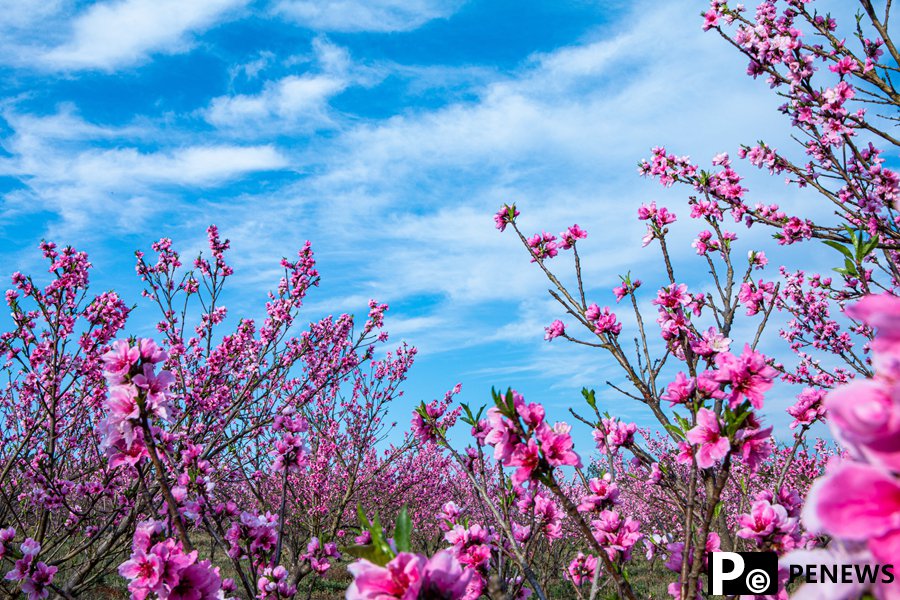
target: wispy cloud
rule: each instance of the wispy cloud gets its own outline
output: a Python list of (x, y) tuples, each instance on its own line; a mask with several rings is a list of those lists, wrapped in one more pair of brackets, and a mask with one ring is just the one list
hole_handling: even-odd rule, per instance
[[(390, 302), (394, 337), (418, 345), (434, 364), (447, 359), (467, 380), (524, 379), (545, 390), (572, 389), (616, 376), (594, 351), (542, 341), (543, 327), (561, 314), (546, 294), (547, 283), (510, 231), (497, 233), (490, 216), (503, 202), (517, 202), (524, 231), (556, 233), (576, 221), (591, 234), (580, 246), (589, 301), (614, 305), (610, 290), (628, 270), (650, 282), (660, 272), (653, 249), (640, 250), (641, 225), (633, 216), (641, 202), (655, 200), (672, 205), (683, 219), (672, 232), (678, 262), (690, 259), (693, 231), (684, 220), (684, 189), (666, 190), (637, 176), (635, 165), (656, 144), (703, 159), (761, 137), (787, 148), (775, 98), (763, 84), (745, 77), (743, 58), (723, 50), (721, 40), (700, 31), (695, 12), (676, 3), (638, 2), (625, 14), (510, 66), (441, 55), (441, 44), (459, 44), (459, 36), (440, 40), (423, 55), (399, 52), (416, 27), (444, 17), (451, 30), (458, 0), (282, 1), (207, 0), (192, 2), (125, 0), (95, 4), (78, 12), (70, 3), (26, 3), (14, 21), (0, 25), (19, 44), (6, 60), (64, 72), (49, 76), (47, 93), (35, 88), (5, 101), (0, 175), (13, 184), (3, 196), (2, 215), (7, 223), (33, 217), (31, 237), (47, 234), (60, 240), (106, 239), (111, 254), (139, 234), (142, 241), (170, 235), (192, 250), (202, 246), (203, 227), (214, 220), (233, 244), (238, 287), (234, 313), (280, 277), (278, 262), (310, 238), (319, 258), (324, 282), (309, 299), (308, 316), (362, 310), (370, 297)], [(201, 41), (213, 50), (213, 72), (188, 71), (184, 89), (141, 79), (141, 66), (158, 55), (185, 51)], [(134, 84), (141, 113), (108, 115), (107, 104), (94, 102), (94, 113), (65, 96), (95, 84), (119, 93)], [(786, 204), (780, 182), (751, 173), (746, 184), (766, 200)], [(52, 36), (21, 42), (42, 18), (53, 23)], [(573, 268), (561, 256), (554, 265), (571, 282)], [(131, 67), (126, 84), (105, 72)], [(452, 369), (425, 370), (434, 382)], [(142, 102), (143, 83), (159, 100)], [(742, 244), (762, 232), (740, 230)], [(221, 35), (200, 36), (227, 21)]]
[[(267, 81), (259, 93), (222, 96), (214, 98), (207, 109), (203, 111), (204, 118), (215, 127), (241, 137), (256, 137), (290, 132), (294, 134), (307, 133), (334, 125), (330, 103), (331, 99), (352, 84), (366, 81), (367, 74), (351, 72), (351, 58), (346, 50), (329, 42), (323, 38), (318, 38), (313, 41), (314, 65), (301, 74), (291, 74), (276, 80)], [(263, 68), (257, 63), (251, 63), (250, 68), (254, 70)]]
[(129, 140), (150, 134), (139, 127), (113, 128), (92, 124), (66, 111), (46, 117), (22, 116), (8, 111), (4, 117), (15, 133), (4, 140), (3, 148), (9, 155), (0, 160), (0, 175), (16, 178), (23, 186), (6, 195), (4, 212), (18, 215), (45, 210), (56, 212), (72, 229), (70, 234), (86, 233), (82, 228), (91, 227), (92, 218), (104, 213), (122, 215), (122, 206), (129, 205), (132, 209), (128, 220), (130, 229), (142, 226), (140, 216), (178, 189), (220, 187), (253, 173), (283, 169), (288, 166), (288, 159), (270, 144), (246, 146), (223, 144), (197, 144), (150, 151), (129, 144)]
[(219, 21), (230, 12), (247, 4), (247, 0), (115, 0), (92, 5), (71, 21), (69, 38), (61, 44), (38, 53), (35, 59), (48, 68), (67, 70), (92, 69), (108, 70), (140, 63), (156, 52), (169, 54), (185, 51), (193, 45), (192, 34), (205, 30)]
[(464, 0), (328, 0), (324, 1), (308, 0), (280, 0), (275, 3), (275, 12), (313, 30), (349, 32), (370, 31), (381, 32), (406, 31), (416, 28), (431, 20), (448, 16), (462, 4)]

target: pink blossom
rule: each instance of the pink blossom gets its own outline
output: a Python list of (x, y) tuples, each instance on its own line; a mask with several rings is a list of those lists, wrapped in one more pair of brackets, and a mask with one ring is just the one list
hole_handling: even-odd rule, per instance
[(511, 422), (502, 413), (499, 409), (493, 407), (487, 410), (488, 422), (490, 430), (485, 437), (485, 443), (494, 447), (494, 458), (500, 462), (507, 463), (512, 455), (513, 451), (519, 443), (520, 439)]
[(553, 500), (538, 492), (534, 499), (534, 510), (535, 518), (542, 527), (546, 539), (551, 542), (556, 539), (562, 538), (562, 511)]
[(621, 518), (617, 512), (609, 510), (603, 510), (596, 519), (591, 521), (593, 535), (596, 540), (604, 549), (610, 559), (614, 561), (621, 557), (626, 561), (630, 559), (632, 547), (643, 537), (639, 530), (639, 523), (629, 517)]
[(823, 417), (827, 413), (822, 402), (827, 392), (822, 389), (810, 388), (806, 388), (798, 395), (796, 403), (787, 409), (788, 413), (796, 419), (790, 424), (790, 429), (794, 429), (800, 425), (810, 425)]
[(106, 376), (111, 384), (117, 384), (123, 382), (125, 377), (129, 374), (131, 370), (137, 363), (141, 355), (140, 348), (131, 346), (127, 340), (119, 340), (114, 342), (110, 350), (101, 357), (105, 367)]
[(868, 295), (855, 304), (847, 307), (845, 311), (849, 316), (866, 324), (876, 330), (876, 337), (870, 345), (874, 354), (873, 361), (877, 372), (893, 377), (900, 377), (900, 298), (890, 294)]
[(742, 354), (737, 357), (730, 353), (721, 353), (717, 355), (715, 361), (718, 368), (716, 379), (731, 386), (731, 390), (728, 396), (729, 405), (733, 410), (745, 399), (749, 400), (752, 406), (757, 409), (762, 409), (764, 398), (764, 393), (772, 387), (772, 382), (778, 371), (768, 365), (765, 356), (754, 350), (747, 343)]
[(612, 480), (611, 474), (607, 473), (601, 478), (593, 478), (589, 480), (588, 485), (590, 493), (582, 498), (578, 507), (579, 512), (586, 512), (599, 511), (617, 504), (620, 492), (618, 487)]
[(540, 443), (540, 447), (544, 457), (551, 466), (573, 466), (579, 469), (582, 465), (580, 457), (573, 450), (573, 442), (570, 434), (571, 428), (568, 424), (561, 422), (556, 424), (551, 428), (544, 422), (537, 432), (537, 437)]
[(634, 423), (625, 423), (613, 417), (601, 419), (602, 429), (597, 429), (593, 430), (592, 434), (599, 450), (604, 453), (608, 450), (613, 453), (617, 452), (618, 448), (632, 444), (638, 426)]
[(138, 340), (137, 347), (140, 352), (140, 357), (143, 361), (155, 364), (157, 363), (164, 362), (168, 357), (167, 353), (157, 345), (155, 341), (151, 338), (142, 338)]
[(430, 560), (420, 555), (405, 553), (400, 553), (383, 568), (363, 559), (347, 567), (354, 579), (346, 593), (346, 600), (388, 600), (392, 599), (413, 600), (420, 597), (436, 598), (444, 600), (460, 600), (464, 595), (473, 572), (464, 570), (448, 551), (442, 550), (434, 555)]
[(687, 440), (698, 447), (696, 454), (698, 467), (708, 468), (713, 466), (727, 455), (730, 449), (730, 443), (727, 437), (723, 436), (719, 419), (713, 411), (705, 408), (699, 408), (697, 415), (697, 425), (686, 433)]
[(670, 406), (674, 406), (678, 404), (684, 404), (692, 397), (696, 386), (694, 379), (686, 376), (683, 372), (677, 373), (674, 381), (670, 383), (665, 394), (659, 398), (670, 401)]
[(662, 308), (673, 309), (684, 306), (690, 303), (692, 299), (686, 284), (674, 284), (661, 288), (657, 294), (657, 298), (653, 300), (653, 304), (660, 306)]
[(576, 224), (574, 224), (565, 231), (561, 233), (559, 237), (563, 240), (560, 246), (564, 251), (574, 247), (578, 239), (583, 239), (587, 238), (587, 232)]
[(135, 596), (140, 597), (141, 593), (134, 590), (146, 590), (148, 594), (150, 590), (156, 589), (159, 585), (164, 565), (159, 555), (152, 553), (148, 555), (143, 551), (134, 551), (129, 560), (121, 564), (118, 571), (120, 575), (133, 581), (129, 586)]
[(540, 234), (536, 234), (526, 241), (533, 254), (532, 263), (540, 260), (554, 258), (558, 253), (558, 246), (556, 242), (556, 237), (546, 232)]
[(26, 595), (28, 600), (43, 600), (49, 596), (50, 590), (50, 585), (58, 569), (56, 566), (49, 566), (42, 562), (38, 562), (31, 574), (22, 584), (21, 589)]
[(796, 520), (789, 517), (785, 508), (778, 504), (773, 504), (765, 500), (758, 500), (753, 503), (749, 514), (742, 515), (737, 519), (741, 528), (737, 533), (740, 538), (755, 540), (758, 544), (782, 531), (792, 531), (796, 526)]
[(696, 354), (706, 357), (711, 357), (718, 353), (728, 352), (730, 347), (731, 339), (724, 336), (717, 328), (711, 327), (704, 332), (699, 340), (695, 339), (691, 339), (691, 348)]
[(544, 424), (545, 410), (539, 403), (526, 403), (520, 394), (514, 393), (514, 405), (516, 412), (530, 431), (538, 428)]
[(518, 467), (511, 478), (513, 484), (520, 484), (532, 478), (534, 472), (538, 467), (540, 463), (539, 449), (533, 437), (532, 438), (525, 443), (521, 443), (516, 446), (506, 464), (512, 467)]
[(391, 598), (407, 600), (412, 600), (418, 597), (424, 567), (427, 561), (423, 556), (407, 553), (400, 553), (383, 567), (381, 567), (364, 559), (350, 565), (348, 569), (354, 579), (347, 591), (346, 596), (347, 600), (385, 600)]
[(565, 327), (562, 321), (557, 319), (558, 320), (554, 320), (550, 326), (545, 328), (545, 335), (544, 340), (550, 341), (555, 338), (565, 335)]
[(622, 325), (617, 320), (615, 313), (610, 312), (608, 308), (604, 308), (604, 311), (597, 320), (595, 324), (595, 333), (602, 334), (606, 333), (616, 337), (621, 333)]
[(895, 558), (900, 550), (900, 523), (896, 520), (900, 510), (900, 483), (887, 472), (869, 465), (847, 462), (832, 469), (822, 478), (816, 481), (809, 493), (803, 513), (804, 521), (815, 531), (821, 531), (845, 539), (866, 542), (877, 560), (889, 562)]
[(597, 565), (597, 559), (592, 555), (585, 555), (579, 552), (575, 559), (572, 560), (566, 570), (566, 576), (575, 586), (579, 587), (586, 583), (590, 584), (593, 580)]
[(900, 469), (900, 385), (877, 379), (855, 381), (831, 391), (825, 399), (825, 404), (830, 416), (829, 423), (835, 435), (849, 446), (852, 451), (874, 463), (895, 470)]
[(502, 232), (506, 229), (507, 225), (514, 222), (516, 217), (520, 216), (520, 212), (514, 206), (505, 205), (495, 214), (494, 219), (496, 228)]
[(468, 587), (474, 575), (473, 571), (469, 569), (463, 569), (460, 564), (448, 550), (442, 550), (433, 555), (425, 565), (424, 574), (419, 597), (432, 598), (439, 600), (460, 600), (466, 596)]
[(736, 437), (736, 442), (739, 446), (739, 454), (742, 460), (747, 466), (751, 472), (755, 472), (759, 467), (771, 454), (773, 450), (773, 445), (771, 439), (772, 427), (764, 429), (754, 428), (756, 429), (744, 428), (739, 431)]
[(175, 377), (171, 372), (163, 370), (158, 373), (154, 373), (154, 366), (150, 364), (144, 364), (142, 373), (134, 376), (132, 380), (136, 386), (144, 391), (146, 395), (146, 405), (149, 414), (165, 420), (169, 418), (171, 409), (168, 396), (170, 387), (175, 383)]

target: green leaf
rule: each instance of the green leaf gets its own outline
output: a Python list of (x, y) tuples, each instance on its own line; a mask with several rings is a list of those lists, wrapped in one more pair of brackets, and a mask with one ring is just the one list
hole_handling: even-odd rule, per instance
[(408, 514), (407, 506), (404, 504), (397, 519), (394, 535), (395, 544), (398, 552), (410, 552), (410, 543), (412, 528), (412, 524)]
[(714, 513), (713, 518), (716, 519), (718, 518), (724, 506), (723, 502), (719, 501), (716, 505), (714, 509)]
[(684, 440), (685, 436), (684, 431), (675, 425), (670, 423), (665, 425), (666, 430), (673, 434), (678, 440)]
[(595, 390), (591, 389), (583, 388), (582, 390), (582, 394), (588, 404), (591, 408), (596, 409), (596, 405)]
[(508, 388), (506, 394), (505, 399), (507, 415), (515, 415), (515, 405), (513, 393), (511, 388)]
[(357, 513), (360, 524), (360, 527), (364, 530), (369, 530), (371, 527), (371, 523), (365, 514), (362, 508), (360, 503), (358, 503), (357, 508)]
[(461, 420), (468, 425), (475, 426), (476, 422), (473, 414), (468, 404), (461, 403), (460, 407), (464, 410), (465, 415), (461, 417)]
[(384, 552), (383, 549), (370, 543), (369, 545), (357, 545), (346, 547), (341, 551), (355, 557), (368, 560), (373, 563), (378, 565), (383, 566), (390, 562), (394, 557), (392, 553), (389, 554)]
[(830, 240), (825, 240), (823, 243), (837, 250), (843, 254), (846, 258), (851, 259), (854, 257), (850, 249), (836, 241)]
[(878, 236), (873, 236), (864, 244), (863, 244), (857, 257), (858, 262), (862, 262), (862, 260), (874, 251), (877, 246), (879, 242)]
[(728, 435), (731, 436), (738, 430), (746, 419), (750, 416), (751, 412), (750, 410), (745, 408), (740, 412), (730, 415), (726, 412), (726, 421), (729, 423), (726, 430)]
[(692, 428), (691, 424), (688, 420), (677, 413), (674, 413), (674, 416), (680, 427), (682, 431), (686, 432)]

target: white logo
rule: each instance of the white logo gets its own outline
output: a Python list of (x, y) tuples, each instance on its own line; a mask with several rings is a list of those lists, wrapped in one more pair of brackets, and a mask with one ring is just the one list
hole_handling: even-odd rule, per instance
[(748, 589), (753, 593), (758, 594), (764, 592), (769, 586), (771, 581), (769, 574), (761, 569), (754, 569), (747, 574), (745, 582)]
[[(714, 575), (712, 585), (712, 595), (724, 595), (723, 588), (723, 582), (737, 579), (743, 572), (745, 565), (743, 557), (740, 554), (732, 552), (714, 552), (712, 555), (712, 572)], [(732, 564), (734, 568), (728, 572), (723, 569), (724, 563), (727, 558)]]

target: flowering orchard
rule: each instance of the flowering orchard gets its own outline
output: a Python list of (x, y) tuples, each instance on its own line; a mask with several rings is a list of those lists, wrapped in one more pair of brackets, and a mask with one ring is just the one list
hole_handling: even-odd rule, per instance
[[(772, 550), (794, 563), (885, 563), (900, 555), (900, 217), (896, 204), (899, 178), (885, 160), (899, 145), (890, 126), (900, 99), (892, 83), (900, 57), (888, 31), (889, 9), (861, 0), (859, 18), (839, 23), (809, 0), (769, 1), (750, 11), (713, 0), (701, 25), (749, 59), (748, 75), (765, 80), (781, 98), (798, 147), (783, 153), (762, 142), (739, 149), (743, 167), (764, 169), (814, 198), (800, 214), (753, 200), (729, 155), (720, 154), (707, 169), (658, 147), (639, 165), (639, 174), (687, 191), (685, 207), (635, 206), (663, 268), (656, 282), (625, 274), (613, 291), (599, 292), (582, 278), (581, 256), (589, 232), (575, 224), (557, 235), (522, 231), (518, 207), (505, 204), (494, 217), (498, 230), (517, 239), (547, 280), (561, 313), (545, 330), (546, 340), (584, 345), (620, 371), (601, 391), (586, 388), (569, 410), (570, 423), (551, 420), (541, 404), (503, 387), (485, 408), (456, 400), (460, 387), (414, 411), (409, 433), (392, 435), (387, 411), (399, 398), (416, 349), (388, 345), (383, 304), (371, 301), (364, 321), (342, 314), (303, 326), (298, 319), (305, 297), (320, 282), (310, 244), (280, 263), (285, 274), (269, 294), (262, 319), (229, 319), (222, 292), (233, 273), (226, 258), (230, 243), (209, 227), (209, 250), (186, 266), (167, 238), (135, 256), (146, 302), (160, 311), (154, 339), (129, 336), (130, 306), (114, 292), (90, 293), (88, 256), (69, 247), (40, 246), (50, 274), (41, 281), (16, 272), (6, 298), (13, 323), (0, 339), (5, 360), (0, 406), (0, 591), (9, 598), (274, 599), (343, 595), (350, 599), (647, 598), (637, 574), (641, 568), (664, 574), (670, 596), (684, 600), (704, 596), (709, 551)], [(750, 226), (770, 231), (780, 246), (825, 248), (840, 262), (835, 274), (808, 273), (788, 261), (774, 269), (762, 248), (744, 246), (739, 235)], [(897, 586), (861, 583), (839, 589), (821, 583), (787, 587), (782, 580), (777, 597), (897, 598)], [(764, 416), (767, 397), (793, 388), (791, 444), (778, 446)], [(623, 401), (641, 405), (660, 426), (643, 430), (614, 414)], [(841, 447), (808, 438), (811, 426), (827, 421)], [(679, 226), (695, 232), (692, 257), (669, 236)], [(574, 448), (572, 426), (592, 430), (595, 448)], [(759, 342), (778, 333), (785, 343), (778, 357), (762, 354)], [(708, 276), (696, 283), (696, 275), (698, 262)]]

